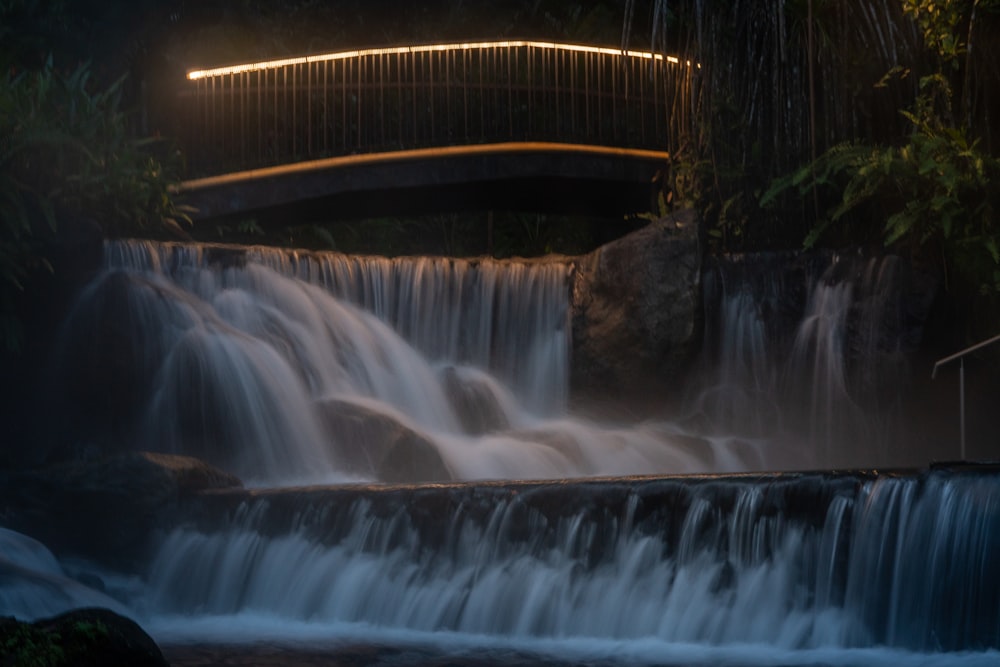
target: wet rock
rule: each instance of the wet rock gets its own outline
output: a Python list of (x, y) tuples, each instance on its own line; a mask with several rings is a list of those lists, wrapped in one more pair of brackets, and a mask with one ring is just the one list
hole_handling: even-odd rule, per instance
[(102, 274), (85, 288), (62, 326), (62, 333), (53, 351), (49, 407), (60, 419), (36, 425), (55, 443), (49, 459), (73, 457), (81, 446), (99, 449), (104, 455), (130, 450), (135, 422), (149, 398), (155, 376), (179, 332), (190, 328), (196, 321), (197, 304), (191, 299), (182, 299), (176, 289), (162, 281), (124, 271), (110, 271)]
[(242, 482), (238, 477), (214, 467), (205, 462), (193, 457), (151, 452), (142, 452), (137, 455), (155, 465), (170, 475), (178, 492), (190, 492), (212, 489), (242, 487)]
[(476, 435), (505, 430), (511, 425), (491, 388), (483, 381), (477, 378), (461, 375), (453, 366), (443, 370), (442, 377), (445, 391), (466, 433)]
[(133, 621), (110, 610), (98, 608), (85, 608), (71, 611), (56, 617), (29, 623), (20, 622), (10, 618), (0, 619), (0, 665), (46, 665), (52, 667), (168, 667), (167, 662), (155, 642)]
[(320, 412), (329, 432), (334, 435), (337, 452), (347, 471), (363, 476), (374, 475), (379, 481), (399, 483), (434, 482), (449, 481), (453, 476), (432, 442), (387, 412), (378, 411), (375, 407), (331, 398), (320, 403)]
[(571, 380), (574, 390), (587, 394), (604, 393), (640, 395), (651, 389), (670, 389), (690, 365), (699, 348), (701, 327), (701, 253), (697, 233), (697, 215), (686, 209), (669, 216), (578, 259), (575, 268), (572, 298), (573, 355)]
[(239, 479), (190, 457), (145, 453), (133, 453), (88, 461), (68, 462), (44, 467), (9, 471), (0, 474), (0, 521), (7, 527), (40, 540), (58, 554), (78, 555), (111, 566), (129, 570), (139, 567), (144, 560), (148, 543), (156, 531), (163, 526), (182, 495), (206, 489), (233, 488), (242, 486)]

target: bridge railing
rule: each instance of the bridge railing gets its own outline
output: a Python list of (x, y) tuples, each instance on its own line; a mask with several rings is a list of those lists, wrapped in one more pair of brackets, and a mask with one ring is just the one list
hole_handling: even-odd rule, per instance
[(665, 150), (679, 140), (689, 122), (692, 64), (659, 54), (543, 42), (511, 41), (400, 47), (334, 53), (188, 72), (189, 88), (183, 92), (180, 133), (191, 175), (205, 175), (340, 155), (504, 141), (553, 141)]

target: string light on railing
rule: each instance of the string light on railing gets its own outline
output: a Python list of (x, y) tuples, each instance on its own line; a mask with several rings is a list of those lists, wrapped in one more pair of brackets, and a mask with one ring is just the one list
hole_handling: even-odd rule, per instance
[[(627, 50), (623, 51), (611, 48), (553, 42), (519, 40), (507, 41), (451, 43), (375, 48), (346, 51), (240, 64), (215, 68), (189, 71), (186, 78), (192, 80), (279, 68), (297, 65), (340, 60), (369, 56), (392, 55), (433, 52), (479, 50), (502, 48), (510, 49), (524, 47), (625, 57), (668, 62), (672, 64), (680, 64), (679, 58), (645, 51)], [(691, 61), (685, 61), (688, 67), (692, 66)]]

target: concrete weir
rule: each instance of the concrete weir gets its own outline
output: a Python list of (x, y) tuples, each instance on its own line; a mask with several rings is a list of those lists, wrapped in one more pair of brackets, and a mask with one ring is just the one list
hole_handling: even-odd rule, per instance
[[(179, 506), (178, 528), (167, 535), (150, 570), (153, 599), (162, 611), (198, 609), (203, 613), (235, 614), (264, 605), (292, 618), (357, 622), (411, 629), (529, 637), (657, 638), (669, 641), (716, 643), (762, 642), (790, 649), (879, 645), (916, 651), (996, 648), (1000, 578), (992, 565), (1000, 556), (1000, 487), (995, 466), (955, 465), (922, 470), (783, 473), (618, 478), (536, 482), (487, 482), (409, 486), (362, 485), (276, 490), (229, 490), (198, 493)], [(747, 617), (747, 605), (757, 608), (758, 617)]]
[(830, 500), (838, 496), (853, 497), (864, 484), (880, 479), (921, 479), (930, 473), (914, 470), (885, 472), (862, 470), (857, 471), (775, 472), (717, 475), (642, 476), (526, 481), (515, 480), (458, 482), (431, 484), (353, 484), (291, 488), (233, 488), (202, 491), (187, 498), (179, 509), (179, 520), (215, 531), (238, 516), (254, 516), (253, 525), (270, 534), (307, 526), (336, 541), (339, 513), (362, 504), (375, 517), (405, 516), (432, 546), (440, 547), (447, 534), (448, 516), (486, 526), (501, 507), (508, 512), (533, 515), (533, 521), (511, 521), (525, 531), (530, 524), (552, 526), (567, 518), (584, 517), (590, 521), (630, 521), (633, 528), (677, 534), (684, 516), (695, 499), (705, 496), (721, 514), (732, 512), (741, 492), (755, 488), (762, 493), (761, 515), (779, 515), (821, 526)]

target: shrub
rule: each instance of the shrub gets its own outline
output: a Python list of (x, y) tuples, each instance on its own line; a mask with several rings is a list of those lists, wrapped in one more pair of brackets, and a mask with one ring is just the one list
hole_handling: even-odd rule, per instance
[(185, 210), (173, 202), (170, 191), (173, 174), (178, 171), (179, 155), (167, 155), (166, 164), (154, 152), (163, 152), (161, 141), (134, 139), (121, 104), (122, 79), (102, 91), (92, 92), (88, 66), (83, 65), (68, 73), (56, 72), (50, 59), (41, 70), (0, 74), (0, 345), (12, 350), (20, 346), (20, 325), (14, 312), (16, 298), (33, 270), (53, 270), (46, 257), (44, 246), (56, 236), (60, 218), (92, 218), (108, 236), (142, 234), (147, 236), (179, 231), (190, 221)]

